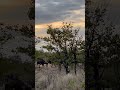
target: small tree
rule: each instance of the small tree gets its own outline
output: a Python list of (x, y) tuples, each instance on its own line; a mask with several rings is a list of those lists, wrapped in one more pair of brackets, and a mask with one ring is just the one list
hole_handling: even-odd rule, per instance
[(79, 31), (79, 29), (75, 29), (73, 28), (73, 24), (71, 23), (63, 23), (63, 26), (60, 28), (53, 28), (52, 25), (49, 25), (47, 30), (47, 34), (48, 34), (51, 36), (49, 37), (42, 38), (49, 43), (47, 44), (49, 45), (43, 47), (48, 49), (47, 50), (51, 49), (51, 51), (56, 52), (58, 54), (59, 58), (58, 61), (59, 59), (59, 64), (61, 64), (58, 66), (61, 66), (62, 63), (63, 64), (66, 70), (66, 74), (68, 74), (70, 72), (69, 67), (73, 61), (74, 65), (75, 63), (75, 74), (76, 72), (76, 66), (78, 62), (77, 60), (77, 56), (78, 50), (82, 49), (81, 46), (83, 45), (83, 41), (81, 37), (78, 35)]

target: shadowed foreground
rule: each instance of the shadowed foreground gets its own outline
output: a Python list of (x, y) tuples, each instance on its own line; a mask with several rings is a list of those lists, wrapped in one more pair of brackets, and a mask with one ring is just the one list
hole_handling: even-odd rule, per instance
[(66, 73), (64, 69), (62, 67), (61, 73), (57, 67), (51, 67), (49, 64), (47, 68), (46, 66), (39, 68), (38, 64), (37, 66), (36, 64), (35, 79), (35, 84), (36, 90), (84, 90), (85, 85), (84, 82), (85, 77), (84, 75), (83, 66), (81, 65), (77, 66), (77, 75), (75, 75), (73, 70), (71, 70), (71, 73), (67, 74)]

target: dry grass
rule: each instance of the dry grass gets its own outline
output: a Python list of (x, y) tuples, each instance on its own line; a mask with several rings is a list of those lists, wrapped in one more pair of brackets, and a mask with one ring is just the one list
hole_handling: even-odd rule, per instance
[(85, 76), (84, 78), (84, 73), (83, 69), (78, 66), (77, 68), (78, 72), (77, 70), (77, 75), (74, 74), (73, 70), (71, 70), (71, 73), (66, 75), (65, 73), (65, 69), (64, 71), (63, 67), (61, 72), (57, 69), (59, 68), (54, 67), (50, 67), (50, 66), (48, 67), (41, 67), (40, 70), (37, 66), (36, 68), (35, 75), (35, 84), (36, 90), (84, 90), (84, 84), (85, 86), (84, 82)]

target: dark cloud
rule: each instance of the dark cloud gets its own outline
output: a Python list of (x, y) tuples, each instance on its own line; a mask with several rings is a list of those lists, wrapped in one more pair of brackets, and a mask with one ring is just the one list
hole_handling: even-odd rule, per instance
[[(36, 0), (36, 24), (49, 23), (58, 21), (62, 21), (66, 18), (70, 17), (72, 13), (70, 12), (73, 10), (77, 10), (84, 9), (84, 2), (86, 1), (82, 0)], [(81, 16), (76, 16), (79, 17)]]

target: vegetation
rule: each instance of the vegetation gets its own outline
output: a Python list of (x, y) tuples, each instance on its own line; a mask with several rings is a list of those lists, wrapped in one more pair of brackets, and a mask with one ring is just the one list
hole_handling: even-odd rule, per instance
[[(107, 20), (105, 15), (107, 14), (107, 10), (108, 4), (106, 4), (100, 8), (102, 6), (96, 6), (93, 10), (92, 5), (93, 7), (95, 3), (91, 0), (87, 0), (86, 3), (86, 23), (86, 46), (85, 44), (86, 48), (85, 56), (86, 58), (85, 62), (86, 66), (85, 68), (86, 72), (86, 89), (90, 90), (91, 88), (95, 90), (101, 90), (107, 87), (110, 88), (115, 87), (113, 88), (117, 90), (120, 88), (119, 86), (120, 82), (118, 80), (120, 76), (119, 71), (118, 71), (120, 67), (118, 67), (119, 63), (119, 51), (120, 39), (119, 34), (115, 33), (116, 27), (115, 29), (115, 25), (111, 22), (105, 21)], [(116, 75), (113, 75), (113, 73), (116, 73)]]
[(18, 85), (20, 86), (19, 89), (23, 90), (23, 88), (28, 88), (30, 89), (28, 90), (32, 90), (29, 88), (35, 88), (34, 87), (34, 69), (35, 71), (34, 64), (34, 51), (35, 53), (34, 46), (34, 40), (33, 35), (34, 37), (33, 27), (30, 25), (26, 26), (24, 25), (20, 27), (19, 25), (14, 25), (12, 26), (0, 23), (0, 34), (1, 32), (0, 39), (0, 90), (2, 86), (5, 90), (8, 88), (9, 89), (18, 89)]
[(35, 86), (36, 84), (35, 88), (36, 86), (36, 90), (84, 90), (85, 82), (84, 83), (85, 79), (84, 70), (80, 70), (80, 67), (78, 67), (79, 71), (78, 70), (77, 75), (74, 75), (73, 72), (71, 72), (68, 74), (67, 75), (63, 68), (60, 73), (59, 70), (56, 68), (51, 68), (43, 67), (45, 68), (41, 68), (40, 71), (37, 67), (36, 71), (35, 76), (36, 74), (35, 78), (36, 82)]
[[(34, 69), (35, 71), (34, 64), (34, 57), (35, 59), (34, 52), (35, 54), (34, 45), (34, 23), (31, 23), (31, 21), (26, 23), (26, 25), (20, 25), (22, 24), (21, 20), (16, 22), (16, 20), (9, 20), (11, 21), (7, 23), (9, 24), (3, 23), (1, 21), (0, 26), (0, 90), (30, 90), (35, 87), (34, 84), (35, 83), (34, 76)], [(34, 20), (34, 16), (35, 11), (34, 6), (34, 0), (30, 0), (29, 10), (24, 10), (24, 14), (28, 14), (27, 15), (29, 19), (28, 21), (30, 20)], [(20, 15), (23, 16), (22, 12)], [(9, 17), (11, 15), (8, 15), (8, 19)], [(24, 1), (23, 3), (25, 3)], [(22, 17), (21, 18), (22, 20)], [(15, 23), (17, 24), (14, 24)]]
[(59, 65), (59, 70), (61, 70), (61, 65), (63, 65), (66, 71), (66, 73), (67, 75), (70, 71), (70, 66), (73, 66), (74, 64), (74, 71), (76, 75), (77, 71), (76, 73), (76, 67), (78, 63), (84, 63), (84, 45), (85, 43), (83, 39), (82, 41), (82, 37), (77, 33), (79, 33), (79, 29), (77, 29), (73, 28), (73, 24), (71, 23), (63, 23), (63, 26), (60, 28), (53, 28), (52, 25), (49, 25), (47, 30), (47, 34), (51, 35), (49, 36), (51, 37), (47, 37), (41, 38), (48, 43), (46, 46), (44, 46), (42, 47), (48, 50), (48, 52), (36, 51), (36, 58), (40, 57), (45, 59), (46, 60), (52, 60), (52, 62)]

